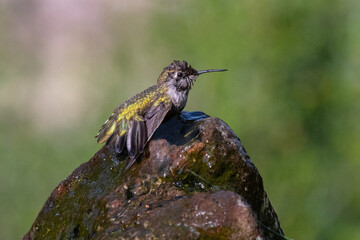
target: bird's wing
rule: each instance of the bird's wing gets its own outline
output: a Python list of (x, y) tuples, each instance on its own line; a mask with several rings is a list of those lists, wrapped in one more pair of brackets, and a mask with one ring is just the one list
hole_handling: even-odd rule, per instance
[[(159, 98), (155, 104), (151, 106), (148, 112), (145, 114), (143, 122), (145, 126), (145, 132), (146, 130), (145, 139), (139, 130), (140, 126), (138, 126), (129, 130), (129, 134), (127, 137), (127, 148), (130, 156), (130, 160), (126, 167), (126, 171), (135, 163), (136, 159), (144, 150), (144, 148), (148, 141), (149, 141), (156, 130), (162, 122), (167, 114), (171, 109), (172, 105), (170, 100), (166, 94), (166, 100)], [(133, 157), (130, 153), (132, 149), (135, 149)]]
[(104, 124), (96, 137), (98, 138), (97, 142), (102, 143), (106, 142), (106, 145), (113, 145), (117, 153), (121, 153), (126, 146), (130, 157), (135, 157), (138, 152), (142, 152), (146, 141), (146, 132), (145, 123), (143, 117), (136, 115), (127, 117), (126, 115), (122, 116), (114, 110), (114, 113)]
[(169, 96), (165, 95), (164, 95), (158, 99), (145, 115), (144, 118), (146, 125), (147, 132), (148, 132), (147, 140), (148, 142), (156, 130), (160, 125), (169, 111), (171, 110), (172, 106), (172, 104)]
[[(132, 99), (127, 101), (114, 110), (113, 114), (111, 116), (104, 124), (96, 137), (98, 138), (97, 142), (102, 143), (106, 142), (106, 145), (114, 145), (116, 153), (121, 153), (126, 147), (130, 160), (126, 168), (127, 171), (132, 166), (136, 159), (144, 150), (145, 145), (150, 139), (155, 131), (159, 126), (171, 108), (171, 99), (163, 92), (157, 92), (155, 96), (149, 96), (149, 94), (153, 94), (154, 91), (145, 91), (139, 94)], [(139, 104), (143, 104), (140, 108)]]

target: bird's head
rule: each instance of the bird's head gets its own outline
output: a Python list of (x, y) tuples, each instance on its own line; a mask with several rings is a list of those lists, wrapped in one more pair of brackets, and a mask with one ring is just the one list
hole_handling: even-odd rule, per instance
[(193, 68), (186, 61), (182, 61), (174, 60), (169, 66), (165, 67), (163, 71), (160, 75), (157, 81), (158, 84), (166, 83), (169, 86), (175, 87), (177, 91), (181, 92), (185, 91), (188, 92), (195, 81), (199, 75), (205, 73), (209, 72), (213, 72), (226, 71), (226, 69), (214, 69), (198, 71)]

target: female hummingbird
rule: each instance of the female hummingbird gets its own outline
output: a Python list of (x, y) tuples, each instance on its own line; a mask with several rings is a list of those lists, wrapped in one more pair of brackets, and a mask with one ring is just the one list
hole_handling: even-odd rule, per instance
[(116, 153), (121, 153), (126, 149), (129, 156), (130, 160), (126, 167), (126, 171), (133, 165), (137, 158), (144, 150), (145, 145), (148, 143), (155, 131), (160, 125), (167, 115), (172, 115), (180, 113), (186, 105), (189, 91), (197, 78), (201, 74), (211, 72), (217, 72), (226, 71), (226, 69), (214, 69), (198, 71), (193, 68), (185, 61), (181, 61), (175, 60), (168, 66), (164, 68), (157, 81), (157, 84), (150, 87), (134, 96), (117, 107), (113, 112), (109, 119), (104, 123), (96, 137), (98, 143), (105, 143), (114, 146)]

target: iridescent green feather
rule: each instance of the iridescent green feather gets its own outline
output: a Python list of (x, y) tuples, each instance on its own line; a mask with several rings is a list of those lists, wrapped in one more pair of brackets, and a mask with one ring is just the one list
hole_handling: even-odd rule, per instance
[(130, 157), (130, 161), (127, 168), (129, 168), (134, 162), (137, 156), (143, 152), (144, 147), (167, 114), (171, 108), (171, 101), (169, 97), (166, 93), (166, 88), (164, 84), (159, 84), (151, 87), (136, 95), (116, 108), (110, 117), (101, 128), (97, 136), (97, 142), (102, 143), (106, 142), (107, 145), (114, 145), (115, 149), (118, 153), (122, 152), (125, 146)]

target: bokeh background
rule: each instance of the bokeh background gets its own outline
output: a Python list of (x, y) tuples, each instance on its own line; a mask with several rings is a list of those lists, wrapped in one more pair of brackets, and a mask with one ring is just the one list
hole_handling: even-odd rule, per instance
[(360, 239), (360, 43), (360, 2), (356, 0), (272, 1), (229, 0), (225, 1), (203, 0), (194, 1), (136, 0), (129, 1), (65, 0), (57, 1), (35, 0), (0, 0), (0, 239), (18, 239), (26, 233), (52, 190), (81, 163), (88, 161), (100, 147), (94, 138), (99, 128), (118, 104), (154, 83), (162, 69), (175, 59), (185, 59), (197, 69), (228, 68), (228, 72), (208, 75), (200, 77), (191, 91), (186, 111), (199, 110), (224, 120), (239, 136), (263, 178), (265, 187), (287, 236), (296, 239)]

